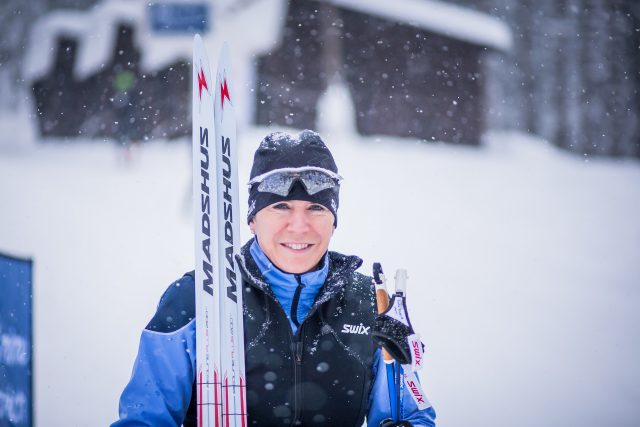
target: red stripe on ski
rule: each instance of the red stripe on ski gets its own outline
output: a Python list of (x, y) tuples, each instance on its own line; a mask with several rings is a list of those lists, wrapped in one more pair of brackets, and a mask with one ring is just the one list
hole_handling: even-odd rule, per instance
[(246, 422), (245, 424), (246, 418), (245, 406), (244, 397), (244, 388), (243, 379), (244, 378), (240, 377), (240, 389), (241, 407), (242, 427), (246, 427)]
[(229, 413), (229, 394), (228, 379), (229, 378), (225, 377), (225, 404), (226, 426), (230, 426)]
[(219, 427), (219, 408), (218, 385), (217, 370), (214, 369), (214, 395), (215, 417), (215, 427)]
[(199, 409), (198, 423), (199, 427), (203, 427), (203, 409), (202, 411), (203, 403), (203, 397), (202, 392), (203, 394), (202, 385), (202, 371), (200, 371), (199, 374), (199, 380), (200, 404), (198, 409)]

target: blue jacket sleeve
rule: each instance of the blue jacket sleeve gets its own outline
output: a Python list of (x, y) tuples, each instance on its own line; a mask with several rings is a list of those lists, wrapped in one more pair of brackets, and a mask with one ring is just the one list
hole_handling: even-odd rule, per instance
[[(369, 409), (367, 417), (367, 427), (379, 427), (383, 420), (392, 418), (391, 411), (391, 401), (386, 372), (386, 365), (381, 355), (381, 351), (379, 348), (374, 355), (374, 381), (369, 398)], [(410, 421), (415, 426), (435, 426), (435, 421), (436, 415), (432, 406), (422, 410), (418, 408), (407, 387), (402, 387), (401, 402), (401, 408), (402, 420)]]
[(189, 292), (185, 292), (179, 288), (185, 285), (184, 278), (170, 286), (162, 298), (155, 316), (142, 333), (137, 357), (134, 364), (132, 375), (121, 396), (119, 403), (119, 419), (111, 427), (131, 427), (135, 426), (174, 427), (182, 424), (190, 402), (195, 374), (195, 339), (196, 329), (193, 311), (189, 305)]

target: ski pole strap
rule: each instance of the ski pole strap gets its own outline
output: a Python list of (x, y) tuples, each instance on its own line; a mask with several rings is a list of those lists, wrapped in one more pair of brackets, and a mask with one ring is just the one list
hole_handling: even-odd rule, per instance
[(405, 299), (403, 296), (397, 294), (392, 297), (388, 310), (376, 316), (376, 320), (373, 328), (372, 337), (376, 345), (380, 346), (387, 350), (392, 357), (401, 364), (406, 366), (407, 370), (416, 370), (421, 368), (424, 352), (424, 346), (420, 340), (419, 335), (415, 333), (408, 317)]
[[(422, 389), (417, 373), (413, 372), (403, 372), (402, 375), (404, 383), (404, 387), (407, 387), (412, 398), (419, 410), (423, 410), (427, 409), (431, 406)], [(391, 407), (391, 414), (392, 418), (387, 418), (381, 422), (380, 427), (411, 427), (414, 425), (408, 421), (400, 420), (400, 410), (392, 402)], [(394, 370), (392, 363), (387, 366), (387, 374), (389, 382), (391, 376), (395, 376), (398, 372), (393, 372)]]
[(410, 371), (416, 371), (422, 368), (422, 363), (424, 355), (424, 344), (422, 343), (419, 335), (415, 333), (407, 337), (408, 345), (410, 350), (411, 358), (411, 362)]
[(409, 391), (411, 396), (416, 404), (419, 410), (423, 410), (432, 406), (426, 397), (423, 391), (418, 377), (416, 372), (405, 372), (403, 376), (404, 376), (404, 382)]

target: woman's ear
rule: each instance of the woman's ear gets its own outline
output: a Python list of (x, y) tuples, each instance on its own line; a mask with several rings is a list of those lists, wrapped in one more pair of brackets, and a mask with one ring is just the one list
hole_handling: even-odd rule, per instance
[(249, 223), (249, 225), (251, 233), (255, 235), (255, 217), (254, 218), (253, 217)]

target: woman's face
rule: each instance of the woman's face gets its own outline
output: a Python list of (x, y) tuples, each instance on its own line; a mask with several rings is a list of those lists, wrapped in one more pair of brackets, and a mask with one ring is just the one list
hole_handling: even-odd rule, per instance
[(334, 230), (334, 218), (332, 213), (322, 205), (307, 201), (293, 200), (275, 203), (259, 211), (250, 223), (250, 227), (256, 236), (261, 248), (273, 264), (285, 272), (299, 274), (312, 270), (317, 265), (327, 249)]

